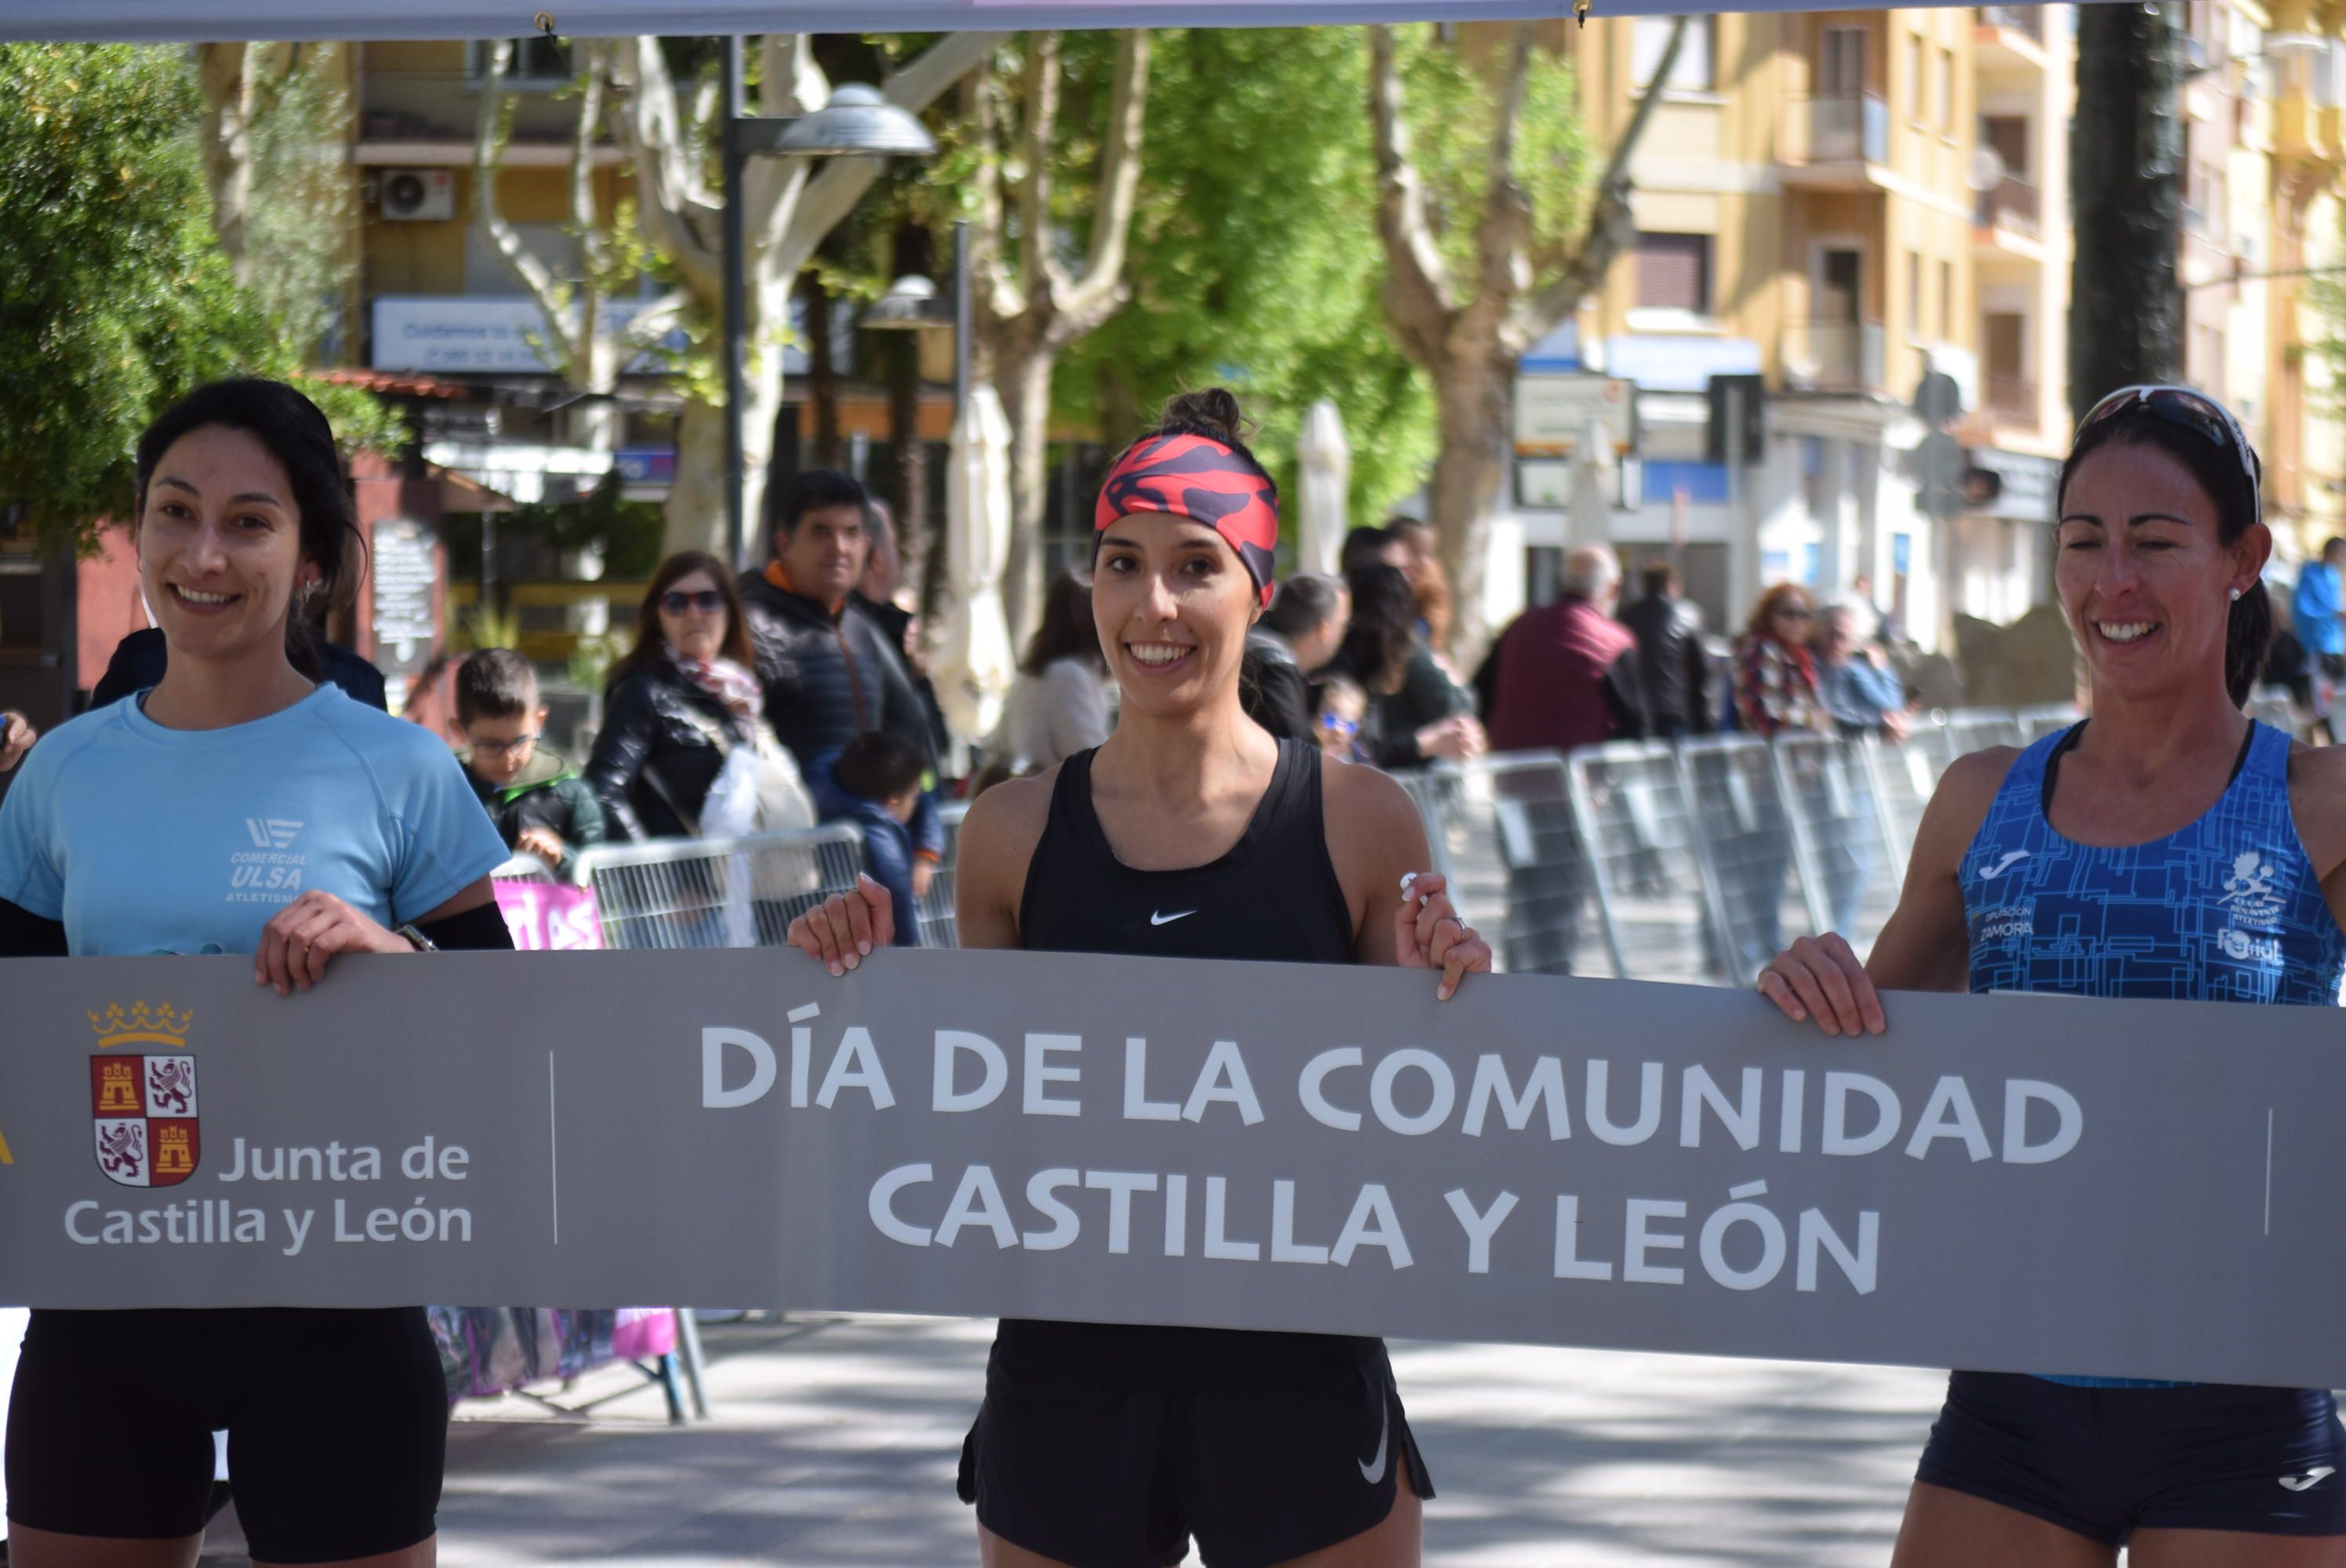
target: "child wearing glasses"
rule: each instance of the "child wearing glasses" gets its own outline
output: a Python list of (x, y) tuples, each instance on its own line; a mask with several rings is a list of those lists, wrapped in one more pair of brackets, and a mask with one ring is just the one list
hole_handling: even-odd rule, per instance
[(607, 835), (603, 810), (583, 777), (561, 755), (539, 746), (546, 717), (534, 668), (525, 657), (513, 649), (493, 648), (472, 653), (459, 667), (454, 687), (454, 708), (468, 747), (463, 758), (465, 775), (508, 849), (541, 859), (560, 876), (568, 877), (579, 849), (604, 841)]

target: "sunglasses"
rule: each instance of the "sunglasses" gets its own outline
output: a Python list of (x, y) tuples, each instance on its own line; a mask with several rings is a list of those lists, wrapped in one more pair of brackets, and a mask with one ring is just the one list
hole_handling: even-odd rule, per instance
[(668, 614), (680, 616), (689, 610), (697, 610), (705, 614), (714, 614), (724, 608), (724, 596), (719, 590), (711, 589), (693, 592), (672, 590), (666, 592), (661, 597), (660, 606)]
[(2118, 389), (2096, 403), (2078, 424), (2078, 437), (2097, 424), (2115, 419), (2138, 407), (2164, 423), (2189, 431), (2232, 453), (2239, 466), (2257, 507), (2257, 519), (2261, 520), (2260, 464), (2245, 433), (2233, 414), (2219, 402), (2188, 388), (2168, 384), (2145, 384)]

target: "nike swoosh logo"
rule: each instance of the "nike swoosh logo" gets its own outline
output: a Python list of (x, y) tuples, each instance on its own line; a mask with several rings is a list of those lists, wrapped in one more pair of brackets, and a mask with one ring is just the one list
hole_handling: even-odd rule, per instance
[(2302, 1477), (2285, 1476), (2278, 1478), (2280, 1485), (2289, 1490), (2301, 1492), (2309, 1490), (2335, 1472), (2335, 1467), (2314, 1467)]
[(1152, 926), (1160, 926), (1185, 918), (1197, 912), (1195, 909), (1168, 915), (1160, 912), (1152, 912), (1150, 922)]
[(2025, 850), (2008, 852), (1995, 865), (1984, 869), (1980, 872), (1981, 880), (1995, 880), (2003, 875), (2020, 860), (2030, 858), (2031, 852)]
[[(1390, 1400), (1381, 1401), (1382, 1407), (1380, 1437), (1372, 1460), (1369, 1461), (1357, 1461), (1365, 1482), (1372, 1486), (1379, 1485), (1384, 1477), (1388, 1466), (1390, 1429)], [(2285, 1478), (2283, 1484), (2289, 1484)]]

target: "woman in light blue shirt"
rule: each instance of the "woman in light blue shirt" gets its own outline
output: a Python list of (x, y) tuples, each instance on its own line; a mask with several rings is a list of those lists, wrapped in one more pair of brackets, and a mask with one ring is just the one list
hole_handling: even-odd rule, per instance
[[(199, 388), (150, 425), (137, 449), (134, 529), (143, 590), (168, 644), (168, 667), (158, 686), (63, 725), (32, 750), (0, 810), (0, 954), (253, 953), (255, 982), (282, 995), (317, 984), (342, 952), (413, 953), (436, 947), (510, 947), (489, 878), (506, 852), (450, 751), (435, 738), (318, 682), (297, 607), (320, 594), (345, 601), (353, 593), (362, 548), (331, 427), (310, 401), (280, 383), (238, 380)], [(373, 1311), (276, 1310), (35, 1311), (13, 1387), (5, 1454), (12, 1568), (189, 1568), (198, 1559), (214, 1468), (210, 1431), (226, 1429), (240, 1518), (256, 1561), (429, 1568), (447, 1415), (439, 1363), (420, 1307)], [(152, 1298), (169, 1300), (169, 1278), (158, 1276)]]

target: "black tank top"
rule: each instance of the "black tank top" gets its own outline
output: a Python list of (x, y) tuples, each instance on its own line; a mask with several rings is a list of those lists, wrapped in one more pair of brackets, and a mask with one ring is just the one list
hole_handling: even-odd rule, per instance
[(1089, 775), (1095, 751), (1077, 752), (1060, 764), (1046, 827), (1031, 860), (1019, 909), (1022, 946), (1028, 950), (1178, 957), (1343, 963), (1354, 961), (1354, 936), (1347, 900), (1327, 851), (1319, 750), (1309, 744), (1284, 739), (1271, 779), (1239, 840), (1228, 852), (1205, 865), (1166, 871), (1135, 871), (1116, 860), (1093, 806)]
[[(1354, 962), (1354, 938), (1348, 903), (1327, 850), (1319, 750), (1310, 744), (1282, 739), (1274, 775), (1237, 844), (1206, 865), (1162, 871), (1134, 871), (1116, 860), (1093, 807), (1090, 783), (1091, 750), (1070, 756), (1060, 765), (1046, 828), (1030, 862), (1020, 907), (1021, 944), (1025, 950), (1336, 963)], [(1004, 1319), (994, 1352), (996, 1373), (1056, 1380), (1071, 1377), (1127, 1389), (1265, 1388), (1287, 1379), (1318, 1380), (1333, 1366), (1372, 1361), (1383, 1355), (1381, 1340), (1341, 1336)], [(1198, 1043), (1197, 1061), (1168, 1060), (1169, 1078), (1194, 1072), (1206, 1046)]]

